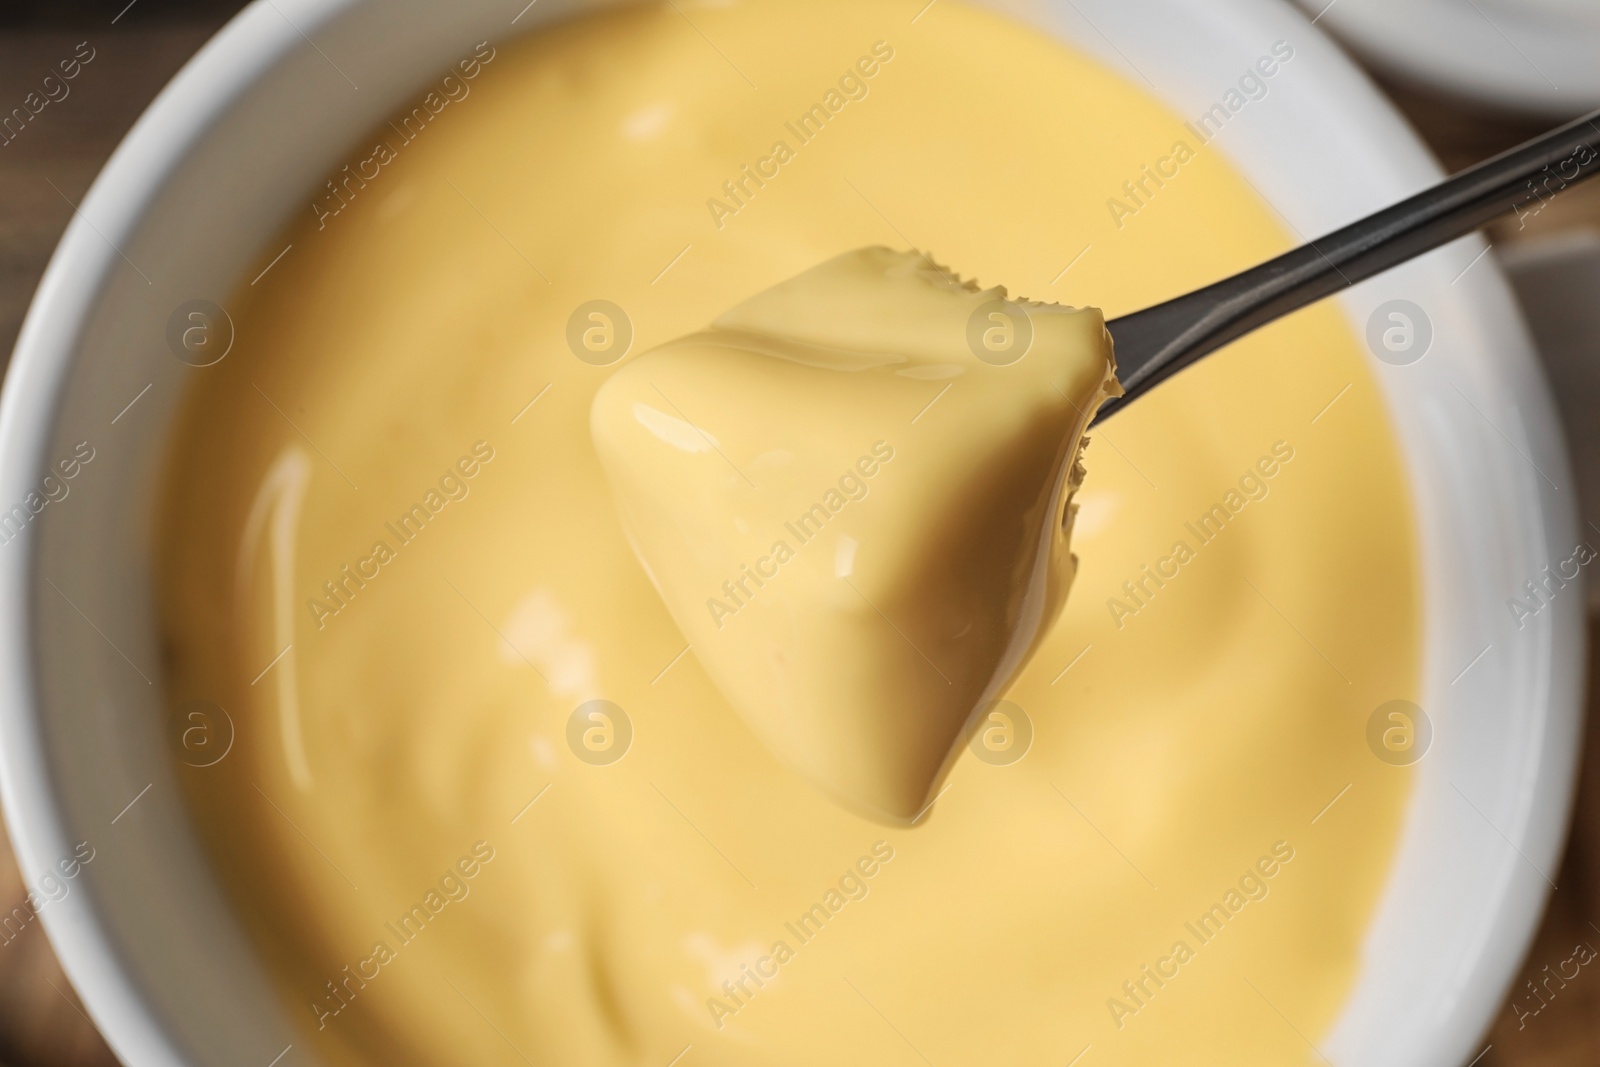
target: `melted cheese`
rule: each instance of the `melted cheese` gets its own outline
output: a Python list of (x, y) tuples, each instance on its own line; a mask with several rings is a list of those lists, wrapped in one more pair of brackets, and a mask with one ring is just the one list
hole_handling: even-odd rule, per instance
[[(1008, 300), (1005, 291), (961, 282), (921, 254), (869, 247), (839, 256), (739, 304), (701, 331), (644, 354), (613, 375), (594, 399), (592, 427), (630, 542), (706, 672), (752, 729), (779, 758), (846, 802), (879, 817), (909, 822), (924, 811), (979, 709), (1002, 695), (1054, 619), (1071, 582), (1071, 499), (1085, 425), (1114, 384), (1109, 340), (1099, 312)], [(894, 448), (901, 428), (937, 401), (949, 432), (912, 448)]]

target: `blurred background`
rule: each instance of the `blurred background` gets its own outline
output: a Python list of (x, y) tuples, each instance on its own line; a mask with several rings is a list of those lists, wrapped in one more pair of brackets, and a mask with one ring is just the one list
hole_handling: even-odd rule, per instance
[[(95, 55), (51, 116), (0, 148), (0, 360), (8, 359), (38, 280), (74, 209), (123, 135), (175, 71), (244, 4), (227, 0), (0, 0), (0, 112), (21, 101), (60, 58), (86, 42)], [(1450, 171), (1459, 170), (1600, 103), (1600, 0), (1306, 0), (1300, 6), (1352, 48)], [(1535, 218), (1499, 222), (1490, 234), (1528, 315), (1565, 415), (1592, 545), (1600, 546), (1600, 183), (1590, 183), (1554, 198)], [(1571, 836), (1542, 928), (1474, 1067), (1587, 1067), (1600, 1062), (1600, 978), (1587, 968), (1551, 995), (1536, 1016), (1525, 1014), (1534, 1001), (1529, 986), (1583, 945), (1600, 952), (1600, 729), (1600, 706), (1590, 686), (1588, 747)], [(0, 1067), (84, 1067), (117, 1063), (99, 1037), (58, 965), (38, 922), (0, 933)], [(0, 827), (0, 921), (24, 900), (25, 890)]]

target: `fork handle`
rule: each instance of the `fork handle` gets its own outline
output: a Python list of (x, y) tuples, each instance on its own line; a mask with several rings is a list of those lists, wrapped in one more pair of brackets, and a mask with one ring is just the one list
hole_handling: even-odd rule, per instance
[(1454, 175), (1429, 189), (1272, 260), (1201, 289), (1108, 322), (1124, 394), (1103, 404), (1093, 421), (1099, 422), (1143, 393), (1213, 351), (1270, 322), (1469, 233), (1501, 215), (1528, 213), (1570, 186), (1600, 173), (1600, 110)]

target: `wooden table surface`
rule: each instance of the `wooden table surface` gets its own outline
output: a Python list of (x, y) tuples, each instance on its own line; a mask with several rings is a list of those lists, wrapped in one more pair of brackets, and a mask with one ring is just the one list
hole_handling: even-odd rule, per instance
[[(13, 12), (0, 12), (0, 110), (19, 102), (57, 62), (86, 40), (96, 56), (72, 83), (69, 97), (48, 106), (18, 139), (0, 148), (0, 352), (7, 358), (36, 283), (77, 202), (126, 130), (166, 81), (231, 13), (232, 3), (210, 4), (197, 0), (176, 7), (135, 9), (112, 26), (108, 12), (123, 9), (121, 0), (100, 11), (82, 0), (49, 11), (49, 26)], [(1589, 1067), (1600, 1062), (1600, 971), (1587, 967), (1552, 995), (1537, 1015), (1518, 1013), (1533, 1002), (1521, 984), (1563, 964), (1581, 943), (1600, 949), (1600, 730), (1590, 730), (1571, 837), (1544, 921), (1517, 983), (1523, 995), (1501, 1009), (1477, 1067)], [(117, 1063), (87, 1019), (36, 922), (0, 948), (0, 1067), (95, 1067)], [(1385, 86), (1450, 170), (1458, 169), (1540, 131), (1542, 123), (1495, 117), (1389, 83)], [(1491, 231), (1496, 243), (1510, 243), (1584, 226), (1600, 230), (1600, 182), (1565, 194), (1521, 231), (1513, 221)], [(25, 891), (0, 827), (0, 913), (22, 901)], [(1592, 690), (1587, 705), (1591, 727), (1600, 719), (1600, 705)]]

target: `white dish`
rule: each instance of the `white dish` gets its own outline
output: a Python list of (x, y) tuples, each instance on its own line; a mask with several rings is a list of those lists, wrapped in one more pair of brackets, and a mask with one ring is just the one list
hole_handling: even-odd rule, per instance
[[(1595, 432), (1594, 413), (1600, 409), (1600, 363), (1597, 359), (1596, 338), (1600, 338), (1600, 230), (1580, 229), (1522, 241), (1497, 249), (1520, 303), (1529, 318), (1538, 350), (1562, 417), (1572, 432), (1568, 441), (1583, 521), (1600, 523), (1600, 433)], [(1589, 611), (1600, 611), (1600, 582), (1588, 583)], [(1580, 524), (1582, 534), (1594, 532)]]
[[(297, 1037), (189, 829), (164, 736), (149, 566), (152, 499), (168, 420), (192, 368), (172, 357), (164, 338), (172, 310), (191, 298), (223, 302), (277, 252), (269, 243), (352, 142), (478, 40), (502, 40), (587, 6), (550, 0), (523, 9), (477, 0), (435, 6), (367, 0), (273, 0), (252, 5), (201, 51), (144, 115), (98, 179), (55, 254), (27, 318), (0, 402), (0, 502), (22, 501), (46, 467), (87, 439), (97, 451), (65, 500), (50, 505), (0, 552), (0, 781), (13, 841), (30, 885), (85, 839), (97, 855), (41, 918), (91, 1013), (123, 1060), (137, 1066), (272, 1062)], [(1536, 926), (1565, 831), (1576, 766), (1583, 659), (1582, 595), (1559, 597), (1519, 632), (1505, 601), (1577, 541), (1575, 511), (1559, 428), (1516, 307), (1494, 261), (1473, 237), (1365, 284), (1343, 298), (1358, 333), (1379, 303), (1399, 297), (1426, 307), (1435, 331), (1429, 356), (1407, 367), (1372, 362), (1396, 419), (1419, 510), (1425, 583), (1425, 705), (1436, 727), (1355, 992), (1321, 1050), (1336, 1064), (1455, 1066), (1470, 1058)], [(1227, 125), (1215, 142), (1304, 237), (1328, 230), (1430, 183), (1438, 171), (1402, 121), (1337, 49), (1276, 0), (1028, 0), (997, 5), (1144, 75), (1179, 113), (1200, 116), (1280, 39), (1295, 47), (1294, 69)]]
[(1300, 6), (1377, 67), (1461, 97), (1506, 109), (1559, 117), (1573, 117), (1600, 106), (1600, 8), (1590, 0), (1332, 0), (1295, 0)]

